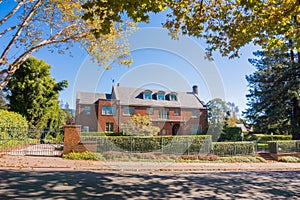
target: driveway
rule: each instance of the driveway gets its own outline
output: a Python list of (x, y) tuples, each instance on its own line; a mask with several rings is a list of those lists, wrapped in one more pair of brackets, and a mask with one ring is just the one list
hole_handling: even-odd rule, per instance
[(300, 199), (300, 176), (299, 171), (279, 171), (217, 172), (178, 173), (168, 172), (159, 173), (151, 172), (138, 173), (128, 172), (127, 173), (117, 172), (81, 171), (54, 171), (0, 170), (0, 195), (1, 199), (119, 199), (117, 200), (126, 199)]

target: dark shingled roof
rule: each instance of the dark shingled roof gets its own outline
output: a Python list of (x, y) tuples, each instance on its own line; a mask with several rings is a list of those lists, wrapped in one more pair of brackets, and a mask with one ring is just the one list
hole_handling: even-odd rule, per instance
[(77, 92), (77, 97), (76, 97), (80, 104), (93, 104), (98, 100), (100, 99), (109, 100), (111, 99), (111, 94), (103, 94), (88, 92)]
[(98, 99), (102, 99), (107, 100), (114, 99), (119, 100), (121, 105), (143, 106), (158, 107), (169, 107), (188, 108), (201, 109), (205, 107), (199, 97), (195, 94), (191, 92), (183, 92), (167, 91), (163, 91), (165, 95), (172, 94), (177, 94), (177, 101), (164, 100), (148, 99), (143, 99), (142, 95), (144, 91), (152, 91), (152, 95), (162, 91), (160, 90), (152, 90), (141, 88), (131, 88), (118, 86), (114, 86), (111, 94), (102, 94), (83, 92), (77, 92), (77, 99), (79, 99), (79, 103), (84, 104), (90, 104), (95, 103)]

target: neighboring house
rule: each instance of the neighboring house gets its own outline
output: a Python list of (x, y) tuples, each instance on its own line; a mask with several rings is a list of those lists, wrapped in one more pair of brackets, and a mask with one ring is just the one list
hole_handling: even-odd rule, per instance
[(94, 93), (78, 92), (76, 104), (76, 116), (75, 120), (77, 125), (82, 125), (82, 131), (89, 132), (120, 132), (121, 124), (128, 121), (133, 114), (148, 115), (152, 120), (152, 125), (160, 127), (159, 135), (167, 135), (188, 134), (205, 133), (207, 128), (207, 108), (200, 99), (198, 95), (198, 87), (193, 85), (193, 92), (179, 92), (156, 90), (152, 90), (140, 88), (130, 88), (118, 86), (113, 86), (111, 94), (98, 94)]

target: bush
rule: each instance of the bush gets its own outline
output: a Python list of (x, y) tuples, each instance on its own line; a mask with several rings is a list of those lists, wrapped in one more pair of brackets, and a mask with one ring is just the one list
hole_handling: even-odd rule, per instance
[(17, 113), (5, 110), (0, 110), (0, 135), (2, 140), (11, 139), (25, 140), (26, 138), (27, 133), (28, 129), (28, 124), (26, 119), (19, 114)]
[(83, 136), (123, 136), (123, 133), (121, 132), (81, 132), (80, 135)]
[(263, 158), (258, 156), (234, 156), (230, 157), (224, 157), (220, 158), (220, 161), (223, 162), (247, 162), (249, 163), (252, 162), (250, 163), (257, 162), (255, 163), (260, 162), (265, 162), (267, 161)]
[(97, 142), (98, 152), (115, 151), (142, 152), (150, 152), (154, 151), (161, 152), (169, 154), (181, 154), (186, 153), (190, 154), (195, 153), (207, 153), (211, 151), (211, 137), (203, 135), (201, 136), (127, 136), (121, 137), (115, 136), (107, 137), (85, 136), (81, 136), (81, 142), (83, 143), (92, 141)]
[(150, 153), (135, 153), (121, 152), (113, 151), (103, 152), (103, 157), (107, 159), (108, 160), (114, 160), (133, 161), (131, 160), (138, 161), (169, 161), (173, 161), (179, 156), (174, 155), (170, 155), (152, 152)]
[(189, 161), (196, 160), (200, 161), (198, 160), (207, 161), (214, 161), (219, 160), (219, 157), (216, 155), (210, 154), (204, 155), (198, 154), (200, 155), (181, 155), (180, 158), (182, 160), (187, 160)]
[(255, 143), (253, 142), (214, 142), (213, 144), (213, 148), (212, 153), (219, 156), (240, 155), (251, 155), (255, 153)]
[(28, 123), (26, 119), (19, 114), (15, 112), (4, 110), (0, 110), (0, 127), (3, 128), (14, 127), (12, 128), (21, 127), (28, 127)]
[(269, 149), (270, 153), (283, 153), (296, 152), (300, 152), (300, 140), (291, 140), (289, 141), (269, 141), (268, 144)]
[(65, 154), (61, 157), (64, 159), (77, 160), (104, 160), (104, 158), (100, 153), (84, 152), (77, 153), (75, 152), (70, 152), (72, 153)]
[(269, 141), (276, 140), (274, 141), (281, 140), (290, 140), (292, 139), (292, 135), (266, 135), (260, 136), (262, 135), (249, 135), (244, 139), (252, 141)]
[(64, 138), (63, 134), (62, 134), (59, 132), (55, 132), (53, 133), (48, 133), (44, 139), (44, 142), (47, 143), (54, 143), (56, 144), (63, 143), (63, 136)]
[(278, 160), (281, 162), (295, 163), (299, 162), (300, 164), (300, 158), (292, 156), (285, 156), (283, 157), (282, 157)]
[(239, 127), (226, 127), (223, 131), (218, 141), (241, 141), (242, 139), (242, 129)]

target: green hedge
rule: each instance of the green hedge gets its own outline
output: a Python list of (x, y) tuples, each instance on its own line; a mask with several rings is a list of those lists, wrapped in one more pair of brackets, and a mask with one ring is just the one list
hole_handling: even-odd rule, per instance
[(198, 136), (136, 136), (125, 136), (121, 137), (115, 136), (106, 137), (94, 136), (85, 136), (81, 135), (81, 143), (97, 143), (97, 152), (116, 151), (141, 152), (161, 152), (169, 154), (181, 154), (186, 153), (188, 154), (209, 153), (211, 149), (211, 136), (204, 135)]
[(223, 156), (240, 155), (250, 155), (255, 154), (255, 143), (253, 142), (214, 142), (213, 144), (212, 153), (219, 156)]
[(268, 144), (269, 149), (270, 153), (283, 153), (296, 152), (300, 152), (300, 140), (291, 140), (289, 141), (269, 141)]
[(242, 141), (242, 129), (239, 127), (228, 127), (224, 128), (223, 132), (222, 132), (218, 141)]
[(274, 141), (279, 140), (290, 140), (292, 139), (292, 135), (272, 135), (274, 136), (270, 135), (259, 136), (253, 135), (248, 135), (245, 139), (252, 141), (269, 141), (276, 140)]
[(0, 110), (0, 128), (17, 127), (28, 127), (28, 123), (26, 119), (21, 115), (15, 112), (4, 110)]
[(81, 132), (80, 135), (83, 136), (123, 136), (123, 133), (121, 132)]

